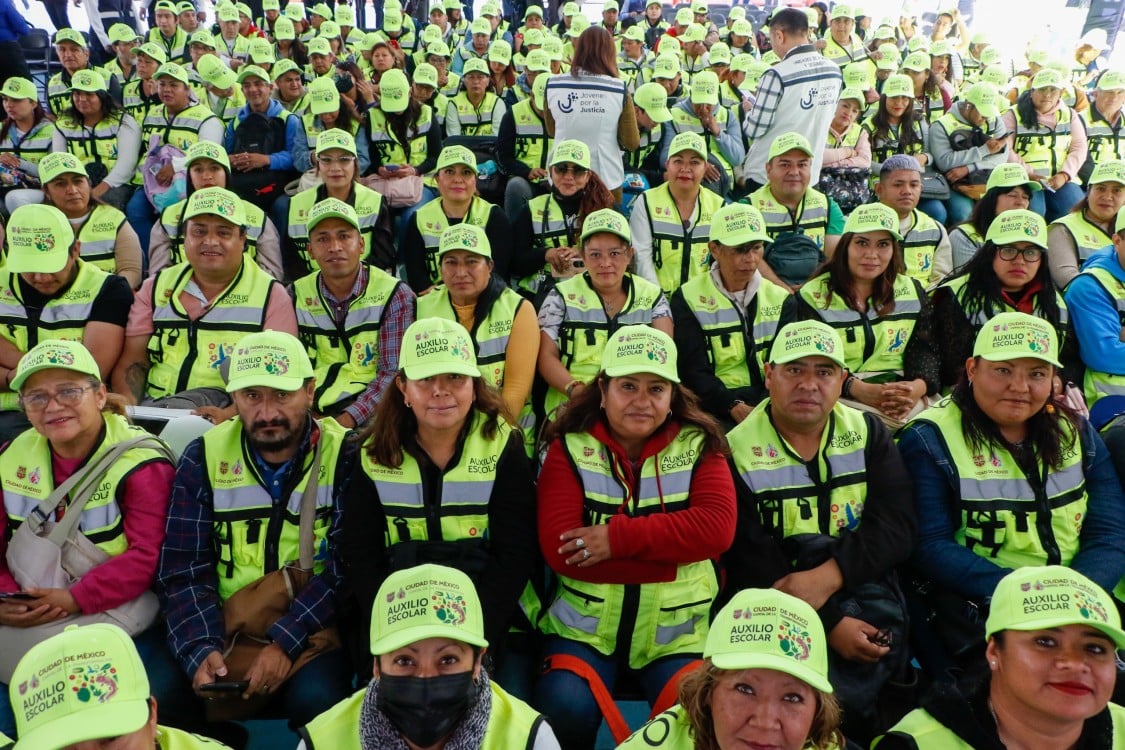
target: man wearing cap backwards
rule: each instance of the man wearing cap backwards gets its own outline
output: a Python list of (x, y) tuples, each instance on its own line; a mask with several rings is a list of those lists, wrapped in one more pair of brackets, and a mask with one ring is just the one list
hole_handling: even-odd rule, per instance
[[(831, 257), (843, 232), (844, 216), (835, 200), (812, 187), (813, 179), (814, 151), (807, 140), (800, 133), (785, 133), (774, 140), (765, 167), (768, 182), (742, 200), (759, 209), (765, 221), (767, 231), (774, 240), (794, 232), (811, 239), (827, 257)], [(763, 263), (761, 271), (767, 278), (787, 286), (767, 264)]]
[(707, 273), (692, 278), (672, 294), (670, 301), (674, 323), (674, 336), (679, 352), (679, 372), (683, 382), (699, 396), (705, 408), (727, 428), (741, 423), (765, 396), (764, 365), (779, 321), (782, 304), (790, 294), (789, 290), (764, 278), (758, 270), (765, 247), (772, 243), (758, 209), (744, 204), (728, 204), (712, 215), (708, 248), (712, 262)]
[[(1004, 135), (1006, 129), (1001, 116), (1002, 98), (991, 84), (979, 82), (966, 89), (961, 100), (957, 101), (931, 126), (928, 138), (928, 150), (932, 155), (934, 167), (946, 176), (951, 185), (964, 181), (968, 184), (984, 184), (991, 169), (1009, 160), (1008, 138)], [(949, 211), (948, 222), (951, 227), (968, 219), (974, 204), (971, 199), (954, 190), (947, 204)]]
[(745, 156), (739, 122), (730, 109), (719, 105), (719, 79), (713, 72), (704, 69), (692, 78), (690, 96), (676, 103), (671, 109), (672, 119), (668, 128), (664, 129), (661, 149), (663, 162), (667, 163), (671, 142), (677, 134), (687, 132), (700, 134), (704, 137), (709, 157), (704, 173), (704, 182), (709, 189), (723, 196), (735, 187), (733, 166), (741, 163)]
[[(830, 750), (848, 745), (839, 729), (840, 709), (829, 680), (828, 645), (815, 611), (801, 600), (776, 590), (748, 589), (737, 593), (714, 617), (703, 652), (704, 662), (698, 669), (685, 675), (679, 686), (679, 703), (656, 717), (618, 746), (618, 750), (733, 750), (746, 747), (785, 750)], [(798, 634), (799, 644), (790, 639)]]
[(167, 61), (181, 63), (187, 60), (186, 52), (188, 33), (178, 26), (177, 21), (178, 12), (174, 0), (158, 0), (153, 7), (152, 17), (156, 23), (149, 31), (145, 41), (156, 44), (166, 55)]
[(80, 259), (80, 249), (70, 223), (58, 208), (44, 205), (25, 205), (13, 212), (6, 226), (7, 255), (0, 277), (0, 360), (4, 389), (0, 393), (0, 427), (8, 438), (29, 425), (19, 408), (17, 394), (10, 389), (15, 367), (28, 350), (41, 341), (61, 339), (82, 341), (97, 361), (103, 380), (109, 375), (122, 350), (126, 317), (121, 312), (131, 301), (131, 291), (124, 277), (109, 274)]
[(1121, 627), (1117, 602), (1089, 578), (1065, 567), (1052, 566), (1022, 568), (1003, 577), (993, 591), (984, 633), (987, 646), (981, 668), (987, 663), (986, 678), (976, 674), (925, 696), (920, 707), (908, 714), (871, 746), (880, 750), (917, 750), (921, 748), (1096, 748), (1104, 750), (1125, 746), (1125, 709), (1111, 702), (1116, 677), (1115, 650), (1125, 647), (1125, 633)]
[(706, 272), (707, 245), (712, 215), (723, 205), (723, 197), (701, 185), (707, 170), (707, 149), (704, 139), (696, 133), (684, 132), (675, 136), (669, 145), (665, 171), (665, 183), (642, 193), (633, 204), (630, 222), (633, 244), (637, 254), (637, 275), (659, 285), (668, 295), (689, 279)]
[(382, 750), (386, 748), (472, 748), (476, 750), (557, 750), (560, 746), (545, 717), (492, 681), (480, 658), (488, 650), (481, 600), (470, 578), (459, 570), (441, 565), (425, 564), (392, 573), (380, 586), (372, 607), (370, 645), (375, 658), (371, 683), (298, 730), (301, 740), (296, 750)]
[(0, 734), (0, 747), (16, 750), (72, 750), (82, 748), (118, 748), (128, 750), (221, 750), (228, 747), (214, 740), (159, 725), (157, 700), (151, 695), (149, 679), (135, 644), (124, 630), (113, 624), (94, 624), (83, 626), (73, 626), (31, 648), (20, 660), (10, 687), (19, 740), (11, 747)]
[[(177, 63), (165, 63), (156, 71), (157, 89), (163, 106), (150, 109), (141, 124), (143, 157), (156, 136), (156, 147), (170, 146), (184, 152), (199, 140), (222, 143), (223, 123), (206, 104), (193, 102), (190, 79), (186, 70)], [(143, 250), (147, 255), (152, 227), (157, 215), (143, 188), (138, 190), (132, 196), (125, 211), (130, 223), (137, 232)], [(170, 161), (154, 176), (159, 186), (171, 186), (176, 170)], [(138, 162), (138, 172), (133, 181), (139, 185), (144, 180), (141, 171), (146, 160), (142, 157)]]
[(905, 273), (928, 287), (944, 279), (953, 269), (952, 250), (947, 233), (943, 226), (918, 209), (922, 188), (922, 169), (912, 156), (897, 154), (883, 162), (875, 186), (875, 193), (880, 202), (894, 210), (898, 216)]
[(70, 85), (73, 74), (81, 70), (91, 70), (97, 72), (104, 79), (108, 79), (103, 70), (91, 64), (89, 51), (85, 37), (80, 32), (67, 28), (57, 32), (54, 39), (56, 54), (62, 70), (50, 77), (47, 86), (47, 97), (48, 111), (56, 117), (71, 107)]
[(232, 171), (231, 189), (245, 199), (267, 211), (276, 199), (283, 194), (285, 185), (296, 175), (294, 160), (297, 150), (307, 145), (300, 119), (286, 110), (279, 102), (271, 98), (273, 83), (268, 73), (257, 66), (249, 65), (237, 76), (247, 103), (227, 125), (223, 142), (230, 156)]
[[(248, 681), (242, 697), (260, 696), (294, 727), (302, 725), (346, 695), (351, 676), (346, 656), (324, 631), (336, 622), (339, 572), (329, 546), (338, 530), (341, 494), (351, 476), (357, 447), (337, 421), (313, 418), (317, 382), (301, 341), (286, 332), (264, 331), (244, 336), (232, 351), (227, 389), (233, 399), (238, 416), (212, 429), (186, 447), (173, 484), (166, 541), (157, 574), (157, 587), (167, 619), (169, 652), (155, 655), (148, 667), (156, 676), (161, 704), (180, 721), (191, 721), (200, 706), (188, 690), (207, 698), (201, 687), (214, 682)], [(245, 609), (263, 600), (241, 591), (293, 562), (312, 575), (304, 585), (297, 583), (293, 600), (275, 620), (258, 625), (265, 632), (243, 632), (264, 639), (257, 646), (228, 653), (233, 635), (224, 622), (224, 609), (243, 612), (229, 617), (254, 617)], [(312, 512), (311, 537), (306, 537), (301, 519), (306, 504)]]
[(166, 268), (144, 281), (130, 310), (125, 349), (113, 373), (113, 389), (135, 403), (158, 401), (158, 405), (180, 408), (200, 407), (198, 412), (217, 422), (234, 414), (230, 401), (224, 389), (225, 370), (239, 340), (250, 333), (264, 329), (297, 334), (296, 316), (285, 289), (244, 253), (247, 223), (241, 199), (226, 189), (213, 187), (193, 192), (185, 210), (184, 263)]
[(1088, 158), (1079, 173), (1079, 177), (1085, 182), (1095, 166), (1107, 161), (1125, 159), (1125, 133), (1121, 132), (1125, 113), (1125, 72), (1115, 69), (1106, 71), (1100, 75), (1091, 97), (1090, 106), (1079, 113), (1087, 134)]
[(414, 295), (407, 286), (380, 269), (362, 262), (365, 249), (355, 208), (336, 198), (326, 198), (313, 206), (307, 220), (309, 255), (320, 269), (294, 282), (293, 289), (300, 335), (313, 364), (318, 380), (313, 406), (315, 412), (333, 417), (347, 428), (363, 425), (369, 419), (398, 370), (398, 355), (404, 330), (414, 320)]
[[(744, 117), (743, 130), (750, 145), (743, 167), (748, 188), (755, 189), (767, 182), (765, 166), (774, 140), (782, 134), (793, 133), (801, 134), (811, 143), (825, 143), (843, 84), (839, 67), (820, 56), (808, 41), (808, 18), (801, 9), (785, 8), (775, 13), (770, 21), (770, 37), (773, 51), (781, 58), (780, 62), (764, 73), (758, 87), (754, 108)], [(813, 185), (819, 181), (822, 156), (819, 148), (810, 165), (810, 180)]]
[[(764, 372), (769, 395), (728, 436), (739, 507), (739, 531), (725, 558), (729, 592), (749, 587), (773, 587), (798, 597), (818, 611), (831, 647), (830, 669), (849, 723), (849, 735), (862, 740), (874, 731), (874, 696), (905, 662), (905, 612), (896, 602), (894, 568), (911, 553), (915, 531), (911, 479), (889, 433), (876, 415), (861, 412), (838, 402), (847, 373), (843, 357), (844, 345), (837, 331), (818, 320), (787, 324), (777, 331)], [(862, 603), (877, 599), (882, 606), (865, 610)], [(882, 612), (886, 620), (874, 618), (873, 611)]]

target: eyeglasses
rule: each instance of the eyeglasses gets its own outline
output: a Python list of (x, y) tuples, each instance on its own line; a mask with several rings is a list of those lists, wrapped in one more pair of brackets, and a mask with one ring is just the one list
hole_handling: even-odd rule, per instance
[(333, 157), (319, 156), (317, 158), (318, 163), (326, 166), (330, 166), (338, 164), (344, 166), (350, 165), (356, 162), (356, 157), (352, 156)]
[(572, 173), (575, 177), (580, 177), (585, 175), (590, 171), (586, 168), (573, 164), (561, 164), (552, 166), (552, 169), (560, 174)]
[(1024, 261), (1030, 263), (1036, 262), (1042, 258), (1043, 250), (1037, 247), (1032, 247), (1021, 249), (1014, 246), (1001, 246), (997, 248), (997, 253), (1002, 260), (1007, 261), (1014, 261), (1018, 255), (1022, 254)]
[(26, 412), (38, 412), (44, 410), (53, 399), (63, 406), (75, 406), (80, 403), (86, 391), (91, 390), (95, 387), (88, 385), (82, 387), (74, 386), (60, 389), (53, 394), (38, 391), (19, 396), (19, 403)]

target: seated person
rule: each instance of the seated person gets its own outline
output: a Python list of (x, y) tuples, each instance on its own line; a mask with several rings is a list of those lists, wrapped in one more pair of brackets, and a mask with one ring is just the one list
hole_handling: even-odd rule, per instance
[(212, 187), (194, 192), (183, 214), (186, 224), (184, 246), (185, 262), (166, 268), (144, 281), (130, 309), (124, 350), (113, 372), (114, 390), (133, 402), (185, 409), (201, 408), (203, 414), (219, 422), (233, 414), (224, 386), (224, 369), (239, 340), (250, 333), (266, 329), (298, 334), (294, 308), (284, 288), (245, 254), (246, 220), (242, 199), (224, 188)]
[(1039, 182), (1030, 178), (1022, 166), (1011, 162), (994, 167), (989, 175), (985, 193), (975, 205), (968, 219), (948, 232), (952, 253), (952, 267), (954, 271), (962, 269), (974, 256), (983, 245), (990, 226), (999, 215), (1007, 211), (1029, 208), (1031, 193), (1044, 189)]
[(674, 326), (674, 336), (679, 352), (679, 372), (683, 383), (699, 397), (704, 408), (726, 427), (741, 423), (766, 395), (763, 366), (776, 331), (782, 305), (790, 295), (789, 290), (764, 278), (758, 269), (765, 248), (772, 243), (766, 231), (760, 212), (754, 207), (738, 203), (726, 205), (713, 215), (710, 230), (709, 254), (713, 259), (708, 273), (693, 278), (673, 293), (670, 300)]
[[(228, 387), (239, 416), (213, 428), (185, 448), (172, 488), (167, 535), (158, 570), (158, 591), (167, 623), (167, 647), (147, 654), (146, 668), (156, 687), (156, 699), (178, 723), (199, 721), (203, 686), (216, 682), (246, 681), (246, 689), (219, 701), (256, 700), (247, 710), (286, 717), (293, 728), (303, 725), (348, 695), (352, 674), (335, 629), (339, 572), (333, 548), (339, 529), (340, 499), (355, 464), (356, 445), (336, 421), (315, 419), (311, 412), (317, 384), (302, 344), (286, 332), (266, 331), (245, 336), (232, 356)], [(291, 593), (281, 601), (261, 595), (275, 586)], [(241, 621), (234, 633), (227, 625)]]
[(318, 414), (331, 416), (348, 429), (367, 423), (399, 370), (398, 357), (403, 332), (414, 319), (414, 296), (409, 287), (382, 270), (363, 261), (366, 252), (355, 208), (336, 198), (326, 198), (313, 206), (307, 221), (309, 255), (318, 270), (294, 282), (293, 291), (299, 331), (318, 379), (318, 387), (313, 408)]
[(677, 134), (687, 132), (702, 134), (707, 147), (707, 163), (704, 173), (704, 183), (707, 188), (723, 196), (734, 188), (734, 165), (740, 165), (745, 158), (740, 119), (728, 108), (719, 105), (719, 80), (712, 71), (703, 71), (692, 76), (690, 96), (678, 101), (671, 109), (672, 119), (663, 130), (661, 146), (661, 161), (668, 162), (670, 145)]
[(1088, 179), (1088, 193), (1064, 216), (1052, 222), (1048, 230), (1049, 255), (1051, 275), (1059, 289), (1063, 289), (1078, 274), (1086, 260), (1095, 252), (1112, 245), (1113, 226), (1118, 213), (1125, 205), (1125, 162), (1107, 160), (1094, 168)]
[(983, 641), (982, 615), (997, 584), (1014, 569), (1059, 564), (1074, 569), (1108, 591), (1115, 589), (1125, 569), (1125, 497), (1105, 446), (1088, 421), (1051, 397), (1058, 366), (1058, 338), (1051, 324), (1019, 311), (996, 315), (978, 334), (965, 374), (949, 396), (911, 421), (899, 435), (899, 449), (913, 476), (919, 531), (911, 563), (927, 592), (917, 598), (927, 613), (938, 613), (937, 621), (913, 618), (915, 653), (929, 675), (943, 675), (948, 667), (979, 660)]
[(544, 113), (545, 102), (544, 98), (546, 81), (550, 75), (540, 73), (536, 80), (542, 79), (542, 83), (532, 86), (532, 95), (516, 103), (505, 113), (500, 125), (497, 142), (497, 156), (500, 167), (508, 177), (505, 193), (505, 213), (514, 224), (520, 211), (533, 197), (548, 191), (550, 187), (547, 177), (548, 158), (551, 154), (553, 139), (547, 134)]
[[(758, 209), (763, 217), (767, 232), (774, 241), (796, 235), (809, 238), (819, 249), (821, 258), (832, 258), (844, 228), (844, 217), (835, 201), (810, 186), (813, 149), (805, 137), (797, 133), (786, 133), (774, 140), (765, 168), (767, 183), (742, 200)], [(780, 274), (763, 262), (759, 269), (765, 278), (795, 290), (816, 266), (819, 259), (812, 257), (811, 262), (801, 263), (802, 274), (782, 269)]]
[(100, 380), (106, 380), (122, 351), (128, 307), (132, 298), (132, 292), (125, 278), (108, 273), (80, 259), (80, 243), (76, 242), (72, 226), (65, 215), (55, 207), (32, 204), (18, 207), (7, 223), (7, 254), (0, 271), (0, 370), (4, 387), (0, 392), (0, 439), (10, 439), (30, 426), (24, 412), (20, 412), (18, 397), (12, 385), (20, 359), (35, 344), (50, 340), (82, 341), (97, 363)]
[(888, 679), (905, 672), (907, 662), (906, 621), (894, 569), (910, 555), (916, 522), (910, 499), (911, 477), (886, 428), (875, 415), (858, 411), (838, 401), (847, 378), (844, 343), (838, 332), (820, 321), (804, 321), (780, 327), (765, 366), (768, 396), (728, 437), (739, 508), (739, 530), (724, 560), (730, 592), (750, 587), (772, 587), (795, 596), (817, 610), (829, 638), (829, 674), (844, 712), (847, 736), (864, 742), (876, 732), (875, 698)]
[(277, 101), (271, 98), (274, 84), (268, 73), (257, 66), (248, 65), (239, 73), (238, 80), (247, 103), (225, 127), (224, 145), (230, 157), (232, 172), (232, 191), (266, 211), (283, 192), (286, 184), (298, 176), (294, 164), (297, 152), (306, 146), (304, 133), (300, 118), (290, 113)]
[(913, 157), (899, 154), (888, 158), (881, 166), (875, 186), (875, 193), (880, 202), (894, 210), (898, 218), (902, 252), (906, 275), (917, 280), (925, 286), (929, 286), (941, 280), (952, 270), (952, 250), (944, 227), (918, 208), (921, 197), (923, 169)]

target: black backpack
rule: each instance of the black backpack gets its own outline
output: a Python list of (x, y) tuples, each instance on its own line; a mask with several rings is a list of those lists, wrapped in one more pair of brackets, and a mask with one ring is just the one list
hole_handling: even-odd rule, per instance
[[(286, 149), (286, 121), (277, 117), (272, 117), (252, 111), (235, 129), (233, 147), (229, 150), (230, 154), (245, 153), (270, 154)], [(232, 171), (231, 176), (231, 190), (244, 199), (266, 210), (276, 198), (283, 194), (284, 187), (289, 178), (289, 173), (273, 170), (267, 167), (246, 172)]]
[(776, 275), (787, 284), (794, 286), (802, 284), (811, 276), (813, 271), (827, 258), (816, 242), (806, 235), (798, 232), (782, 232), (774, 239), (772, 244), (765, 250), (764, 259)]

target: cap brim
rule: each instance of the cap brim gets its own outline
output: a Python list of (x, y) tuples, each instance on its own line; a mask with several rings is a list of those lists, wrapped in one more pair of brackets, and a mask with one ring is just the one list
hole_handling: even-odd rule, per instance
[(33, 366), (18, 374), (12, 379), (10, 387), (12, 391), (18, 392), (24, 383), (33, 375), (41, 371), (59, 369), (99, 378), (100, 381), (100, 374), (95, 375), (77, 367), (71, 366), (66, 366), (55, 363), (44, 363), (41, 365)]
[(144, 700), (116, 701), (110, 704), (100, 705), (93, 711), (79, 711), (43, 725), (20, 736), (12, 750), (58, 750), (83, 742), (110, 738), (133, 733), (142, 728), (148, 720), (150, 712), (147, 696)]
[(768, 245), (772, 243), (771, 238), (765, 234), (757, 234), (748, 229), (744, 232), (740, 232), (725, 236), (716, 238), (712, 240), (728, 247), (737, 247), (746, 244), (760, 241)]
[(6, 270), (12, 273), (56, 273), (64, 268), (71, 247), (55, 248), (47, 253), (36, 252), (25, 255), (10, 248), (5, 263)]
[(670, 372), (665, 368), (662, 368), (654, 363), (650, 366), (633, 363), (610, 366), (604, 370), (605, 374), (610, 377), (620, 377), (639, 374), (650, 374), (670, 381), (676, 383), (680, 383), (679, 376), (674, 371)]
[(758, 669), (769, 669), (787, 674), (801, 680), (814, 688), (826, 693), (832, 693), (834, 689), (827, 677), (819, 674), (790, 657), (750, 652), (735, 652), (731, 653), (713, 654), (709, 657), (713, 664), (720, 669), (731, 670)]
[(294, 392), (300, 389), (304, 383), (304, 378), (299, 376), (281, 375), (271, 375), (263, 373), (255, 373), (236, 378), (227, 383), (226, 389), (228, 393), (252, 387), (260, 387), (271, 388), (281, 391)]
[(669, 158), (680, 153), (689, 152), (695, 153), (705, 159), (708, 159), (708, 154), (693, 147), (686, 146), (673, 151), (671, 149), (668, 154)]
[(1054, 358), (1029, 352), (1023, 352), (1016, 356), (1012, 356), (1008, 353), (998, 354), (974, 354), (974, 355), (991, 362), (1001, 362), (1010, 361), (1016, 359), (1024, 359), (1029, 358), (1039, 360), (1060, 368), (1061, 364)]
[(773, 364), (786, 364), (807, 357), (815, 356), (822, 357), (831, 361), (843, 369), (847, 369), (846, 361), (841, 356), (834, 354), (830, 355), (822, 352), (813, 353), (807, 352), (800, 352), (788, 357), (784, 355), (780, 357), (768, 356), (768, 361)]
[(396, 650), (429, 638), (445, 638), (485, 649), (489, 644), (485, 637), (477, 637), (453, 626), (433, 625), (425, 625), (410, 628), (395, 632), (388, 636), (371, 640), (371, 651), (373, 655), (382, 655), (390, 653)]
[(420, 363), (403, 368), (404, 375), (411, 380), (419, 380), (440, 375), (458, 374), (473, 377), (481, 377), (480, 371), (476, 366), (466, 363), (436, 363), (432, 364)]
[(588, 238), (598, 234), (608, 233), (618, 237), (631, 244), (631, 237), (627, 236), (623, 233), (615, 231), (611, 229), (602, 227), (593, 231), (585, 232), (581, 235), (580, 240), (581, 243), (585, 243)]
[(361, 231), (358, 223), (350, 217), (340, 212), (333, 211), (317, 216), (315, 223), (309, 222), (306, 230), (310, 235), (314, 228), (324, 221), (330, 219), (338, 219), (347, 223), (358, 231)]
[(646, 109), (644, 110), (649, 117), (655, 122), (661, 124), (672, 121), (673, 117), (671, 111), (666, 107), (659, 107), (661, 108)]
[(1112, 640), (1118, 649), (1125, 649), (1125, 630), (1114, 627), (1107, 623), (1101, 623), (1089, 620), (1072, 617), (1047, 617), (1033, 621), (1021, 623), (1017, 626), (1000, 628), (987, 634), (989, 638), (996, 632), (1001, 632), (1005, 630), (1024, 631), (1042, 630), (1073, 625), (1082, 625), (1091, 627), (1102, 632)]

